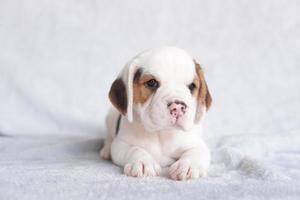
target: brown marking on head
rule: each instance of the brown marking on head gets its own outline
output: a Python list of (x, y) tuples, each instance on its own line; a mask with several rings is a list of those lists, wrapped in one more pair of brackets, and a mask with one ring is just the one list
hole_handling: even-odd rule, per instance
[(142, 74), (143, 70), (142, 68), (139, 68), (136, 72), (134, 76), (133, 87), (133, 102), (139, 104), (143, 105), (150, 97), (155, 91), (150, 89), (145, 86), (146, 82), (152, 79), (156, 79), (155, 78), (153, 75), (147, 74)]
[(121, 78), (117, 78), (113, 83), (110, 89), (109, 96), (109, 98), (112, 103), (119, 111), (121, 113), (124, 115), (126, 114), (127, 110), (127, 94), (125, 85), (122, 79)]
[(212, 102), (212, 99), (206, 83), (204, 76), (204, 74), (200, 65), (195, 61), (194, 60), (197, 76), (194, 81), (195, 85), (197, 86), (194, 93), (192, 94), (195, 95), (197, 98), (199, 103), (203, 105), (205, 105), (207, 111), (210, 107)]
[[(196, 75), (193, 81), (189, 86), (189, 88), (191, 92), (192, 96), (196, 97), (197, 98), (199, 93), (200, 81), (199, 77), (197, 76), (199, 75)], [(193, 83), (193, 87), (192, 85)]]
[(132, 80), (137, 81), (140, 79), (140, 78), (143, 72), (143, 68), (138, 68), (135, 73), (134, 75), (134, 79)]

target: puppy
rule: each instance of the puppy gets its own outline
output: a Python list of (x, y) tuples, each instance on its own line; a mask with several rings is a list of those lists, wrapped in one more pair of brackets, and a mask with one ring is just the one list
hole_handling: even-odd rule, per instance
[(128, 62), (112, 85), (109, 94), (109, 98), (114, 107), (109, 112), (106, 118), (107, 136), (104, 146), (101, 151), (100, 154), (103, 159), (110, 159), (117, 165), (124, 167), (124, 173), (129, 176), (139, 177), (146, 176), (158, 176), (162, 167), (169, 167), (169, 174), (172, 179), (179, 180), (183, 180), (194, 179), (205, 176), (210, 164), (210, 153), (208, 148), (202, 139), (200, 133), (201, 124), (205, 114), (211, 105), (212, 99), (205, 81), (203, 72), (199, 64), (187, 53), (181, 49), (173, 47), (163, 47), (142, 52)]

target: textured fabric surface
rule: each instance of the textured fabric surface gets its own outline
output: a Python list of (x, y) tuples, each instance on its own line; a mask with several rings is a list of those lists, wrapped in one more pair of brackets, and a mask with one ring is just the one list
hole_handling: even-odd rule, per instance
[(131, 178), (122, 174), (122, 169), (107, 161), (99, 160), (98, 151), (103, 142), (98, 138), (85, 138), (63, 137), (65, 138), (28, 136), (24, 137), (0, 137), (0, 199), (135, 199), (245, 199), (299, 199), (300, 193), (300, 159), (299, 154), (298, 135), (294, 134), (289, 138), (283, 137), (275, 137), (266, 135), (228, 136), (218, 139), (219, 143), (213, 146), (213, 163), (208, 177), (194, 181), (182, 182), (170, 180), (167, 175), (165, 168), (162, 177), (148, 178)]
[[(200, 0), (183, 1), (179, 0), (150, 1), (84, 0), (28, 0), (24, 1), (12, 0), (0, 0), (0, 199), (300, 199), (299, 171), (300, 161), (300, 77), (300, 1), (296, 0), (285, 1), (277, 0), (208, 1)], [(194, 56), (203, 67), (213, 100), (213, 104), (204, 124), (204, 137), (211, 147), (213, 156), (213, 164), (207, 178), (189, 182), (176, 182), (164, 177), (136, 179), (124, 176), (121, 169), (109, 162), (99, 160), (97, 152), (104, 136), (103, 125), (105, 115), (110, 105), (107, 96), (109, 87), (121, 68), (129, 59), (142, 50), (163, 45), (172, 45), (184, 48)]]

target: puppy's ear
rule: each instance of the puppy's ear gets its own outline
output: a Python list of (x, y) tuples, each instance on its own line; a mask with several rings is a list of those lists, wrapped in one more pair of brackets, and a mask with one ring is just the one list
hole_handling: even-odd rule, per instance
[(112, 84), (109, 93), (109, 98), (111, 102), (115, 107), (118, 111), (124, 115), (126, 115), (127, 111), (127, 104), (128, 106), (127, 98), (127, 94), (125, 85), (123, 80), (121, 79), (123, 78), (117, 78)]
[(133, 60), (126, 64), (126, 65), (121, 72), (118, 77), (112, 84), (109, 94), (109, 98), (112, 103), (119, 112), (125, 116), (126, 116), (129, 122), (132, 122), (133, 116), (133, 107), (132, 109), (133, 103), (133, 78), (136, 67), (135, 62), (135, 60)]
[(204, 112), (208, 111), (211, 105), (212, 101), (212, 100), (207, 84), (205, 80), (203, 71), (200, 65), (194, 60), (196, 71), (199, 81), (200, 84), (199, 85), (197, 99), (197, 107), (195, 121), (197, 123), (201, 122), (200, 121), (202, 116), (203, 116)]

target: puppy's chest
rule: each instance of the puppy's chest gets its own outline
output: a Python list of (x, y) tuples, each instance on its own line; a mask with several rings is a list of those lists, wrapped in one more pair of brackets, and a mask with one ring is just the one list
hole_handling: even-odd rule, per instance
[(127, 140), (131, 145), (140, 146), (153, 156), (156, 161), (162, 166), (167, 166), (179, 159), (182, 154), (187, 150), (196, 146), (197, 146), (199, 138), (195, 135), (190, 133), (179, 133), (181, 134), (171, 133), (150, 134), (144, 133), (138, 133), (136, 134), (129, 134), (133, 137), (128, 138), (127, 136)]

